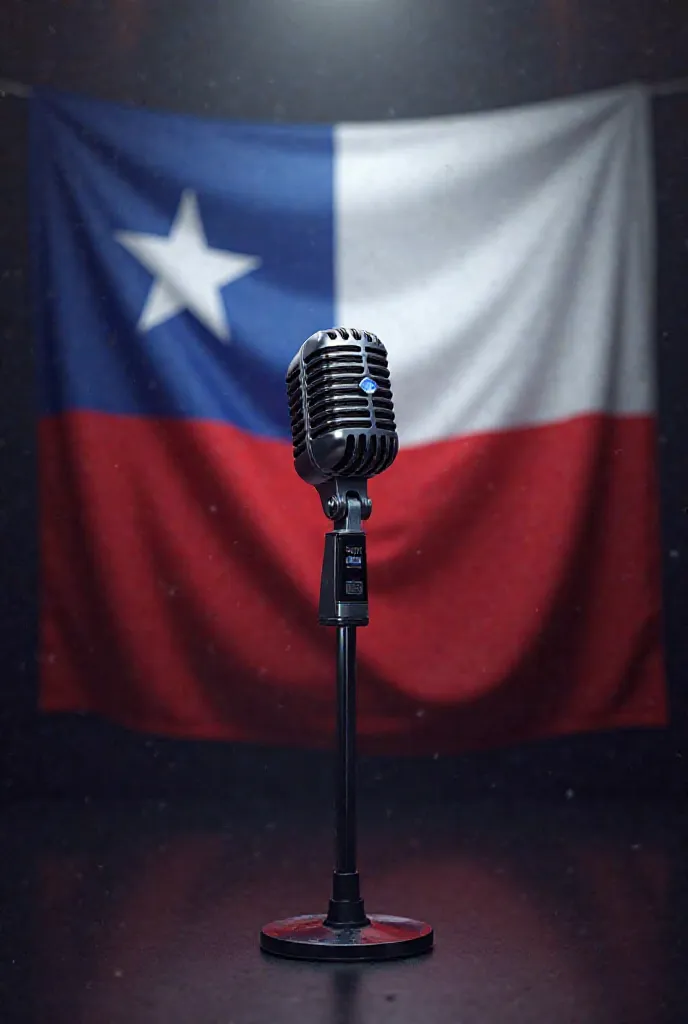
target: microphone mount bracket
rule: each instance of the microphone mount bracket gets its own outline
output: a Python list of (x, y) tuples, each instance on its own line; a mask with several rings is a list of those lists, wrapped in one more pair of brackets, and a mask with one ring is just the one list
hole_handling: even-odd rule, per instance
[(317, 489), (325, 515), (335, 523), (335, 530), (361, 530), (361, 522), (370, 518), (372, 511), (372, 502), (367, 493), (367, 480), (363, 478), (346, 478), (334, 477), (319, 485)]
[(367, 626), (369, 621), (366, 546), (366, 536), (362, 523), (370, 517), (373, 505), (367, 494), (367, 483), (365, 479), (334, 478), (318, 488), (325, 515), (333, 521), (333, 530), (325, 534), (325, 547), (322, 567), (319, 612), (320, 625), (344, 627)]

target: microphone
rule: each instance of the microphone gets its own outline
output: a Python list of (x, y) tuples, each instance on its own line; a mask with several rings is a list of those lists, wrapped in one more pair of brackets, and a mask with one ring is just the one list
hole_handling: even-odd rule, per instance
[(368, 601), (366, 551), (366, 536), (361, 522), (371, 516), (372, 504), (367, 493), (367, 480), (392, 466), (399, 449), (386, 348), (376, 335), (363, 330), (340, 328), (318, 331), (305, 341), (289, 366), (286, 379), (292, 434), (294, 462), (298, 475), (317, 488), (325, 515), (334, 522), (334, 531), (326, 534), (320, 594), (319, 620), (322, 625), (368, 625)]
[(298, 959), (341, 961), (384, 960), (427, 953), (433, 946), (433, 928), (425, 922), (383, 915), (368, 915), (362, 898), (357, 861), (356, 766), (356, 629), (369, 623), (365, 532), (361, 521), (370, 517), (372, 507), (367, 494), (367, 480), (392, 466), (399, 449), (386, 348), (374, 334), (356, 329), (337, 328), (318, 332), (309, 337), (289, 365), (286, 381), (291, 421), (294, 462), (298, 475), (317, 488), (326, 515), (335, 522), (326, 536), (320, 587), (319, 624), (337, 627), (337, 726), (335, 863), (329, 911), (273, 921), (261, 930), (260, 946), (265, 953)]
[(371, 508), (365, 481), (389, 468), (396, 458), (399, 448), (386, 348), (375, 334), (357, 329), (337, 328), (317, 332), (307, 339), (289, 365), (286, 380), (291, 423), (295, 469), (301, 478), (318, 489), (326, 516), (336, 520), (345, 514), (345, 493), (356, 491), (361, 499), (363, 519), (369, 518)]

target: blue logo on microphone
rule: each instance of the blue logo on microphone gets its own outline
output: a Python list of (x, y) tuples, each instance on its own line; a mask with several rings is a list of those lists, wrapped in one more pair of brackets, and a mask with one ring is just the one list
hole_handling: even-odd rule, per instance
[(375, 393), (378, 389), (378, 385), (374, 380), (367, 376), (360, 382), (359, 386), (367, 395), (371, 395)]

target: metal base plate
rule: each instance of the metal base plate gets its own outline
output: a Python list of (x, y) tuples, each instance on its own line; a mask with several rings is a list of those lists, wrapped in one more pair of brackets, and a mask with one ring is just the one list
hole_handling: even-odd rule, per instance
[(325, 926), (323, 914), (300, 916), (274, 922), (265, 926), (261, 932), (260, 945), (264, 952), (292, 959), (328, 961), (375, 961), (409, 957), (428, 952), (432, 949), (434, 938), (432, 927), (424, 922), (391, 916), (369, 915), (370, 924), (361, 928), (335, 929)]

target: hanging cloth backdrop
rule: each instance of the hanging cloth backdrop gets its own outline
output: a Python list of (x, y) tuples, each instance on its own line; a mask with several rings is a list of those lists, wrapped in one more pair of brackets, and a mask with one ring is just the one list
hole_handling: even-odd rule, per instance
[(525, 109), (425, 121), (308, 126), (229, 123), (134, 110), (40, 91), (31, 96), (32, 214), (41, 398), (40, 447), (42, 548), (41, 705), (45, 711), (91, 712), (151, 733), (309, 746), (330, 744), (333, 724), (334, 632), (316, 624), (325, 519), (314, 491), (297, 478), (292, 467), (284, 378), (289, 359), (312, 331), (340, 324), (372, 329), (388, 346), (402, 450), (393, 468), (370, 485), (374, 508), (369, 527), (371, 626), (360, 632), (360, 736), (369, 751), (452, 752), (563, 733), (665, 723), (655, 476), (652, 307), (653, 253), (650, 115), (644, 90), (623, 89)]

